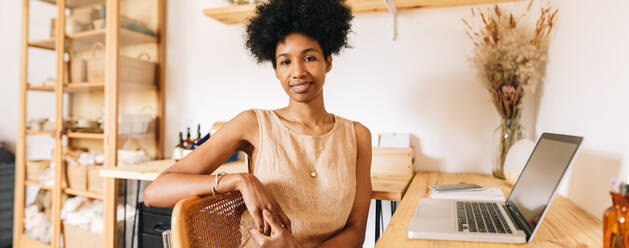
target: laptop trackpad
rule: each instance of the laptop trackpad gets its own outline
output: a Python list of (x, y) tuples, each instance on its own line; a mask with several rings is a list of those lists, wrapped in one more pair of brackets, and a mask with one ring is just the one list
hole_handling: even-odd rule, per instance
[(416, 212), (409, 225), (409, 231), (414, 232), (437, 232), (441, 233), (446, 232), (452, 232), (456, 231), (454, 221), (456, 217), (454, 215), (454, 202), (451, 200), (429, 199), (425, 198), (420, 200)]

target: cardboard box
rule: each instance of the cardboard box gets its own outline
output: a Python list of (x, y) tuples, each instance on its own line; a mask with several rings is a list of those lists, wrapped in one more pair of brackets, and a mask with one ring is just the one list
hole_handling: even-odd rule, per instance
[[(69, 224), (63, 223), (63, 237), (65, 244), (64, 248), (83, 248), (87, 247), (92, 248), (103, 248), (104, 238), (104, 233), (95, 233), (88, 230), (81, 229), (77, 226)], [(122, 235), (115, 235), (115, 243), (117, 248), (121, 242)], [(116, 228), (119, 232), (123, 227), (123, 222), (118, 220)], [(127, 220), (127, 227), (129, 231), (132, 227), (132, 221)], [(127, 236), (130, 238), (130, 235)]]
[(26, 162), (26, 180), (31, 181), (39, 181), (39, 175), (40, 175), (48, 168), (50, 164), (50, 160), (31, 160)]
[(104, 191), (104, 179), (99, 173), (99, 172), (102, 167), (103, 166), (91, 165), (87, 167), (87, 183), (88, 191), (98, 193), (103, 193)]
[(85, 191), (87, 188), (87, 166), (76, 164), (72, 164), (66, 163), (66, 177), (69, 188), (74, 190)]
[(89, 246), (91, 248), (103, 248), (104, 233), (94, 233), (87, 230), (83, 230), (76, 226), (63, 223), (63, 236), (65, 244), (65, 248), (84, 248)]

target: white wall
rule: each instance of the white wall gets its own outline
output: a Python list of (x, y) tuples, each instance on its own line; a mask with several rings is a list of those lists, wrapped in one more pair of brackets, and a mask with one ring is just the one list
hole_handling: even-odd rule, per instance
[[(490, 103), (489, 97), (470, 71), (465, 56), (473, 48), (464, 33), (460, 19), (469, 13), (469, 7), (405, 11), (400, 13), (398, 41), (391, 41), (390, 15), (383, 13), (357, 15), (353, 23), (352, 48), (335, 57), (333, 68), (326, 81), (325, 96), (328, 111), (361, 122), (371, 129), (374, 139), (378, 133), (392, 131), (413, 133), (413, 143), (417, 149), (415, 170), (430, 170), (488, 172), (492, 147), (491, 137), (499, 119)], [(535, 96), (528, 99), (523, 121), (535, 140), (543, 131), (554, 131), (585, 136), (585, 142), (575, 161), (574, 168), (562, 188), (562, 193), (600, 219), (603, 207), (610, 205), (607, 189), (610, 175), (629, 175), (628, 115), (625, 95), (629, 92), (629, 58), (628, 4), (627, 0), (581, 1), (556, 0), (551, 3), (560, 9), (550, 48), (547, 82), (539, 93), (539, 114), (535, 113)], [(228, 120), (243, 110), (251, 108), (278, 108), (286, 105), (288, 101), (274, 75), (270, 65), (258, 66), (243, 45), (243, 25), (223, 25), (201, 14), (202, 9), (222, 4), (211, 1), (168, 1), (166, 113), (166, 154), (176, 144), (177, 132), (200, 122), (206, 131), (213, 122)], [(18, 22), (21, 11), (19, 1), (0, 1), (0, 26), (5, 38), (0, 40), (2, 77), (0, 105), (7, 121), (0, 122), (0, 138), (15, 143), (17, 117), (20, 27)], [(373, 218), (369, 220), (366, 247), (373, 245)]]
[(548, 82), (543, 89), (536, 130), (538, 134), (544, 131), (553, 131), (584, 136), (584, 142), (574, 162), (572, 173), (568, 177), (561, 192), (600, 220), (604, 209), (611, 205), (609, 190), (611, 176), (629, 176), (629, 105), (627, 95), (629, 91), (629, 9), (629, 2), (624, 0), (588, 1), (572, 1), (564, 0), (553, 2), (554, 6), (560, 9), (558, 20), (549, 53)]

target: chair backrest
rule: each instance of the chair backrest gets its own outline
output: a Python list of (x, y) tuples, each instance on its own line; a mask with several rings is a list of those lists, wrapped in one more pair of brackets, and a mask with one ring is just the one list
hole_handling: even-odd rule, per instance
[(177, 203), (173, 210), (171, 222), (172, 248), (187, 247), (193, 248), (200, 247), (239, 247), (241, 242), (240, 223), (241, 215), (246, 209), (240, 192), (237, 191), (215, 196), (204, 196), (206, 197), (193, 196), (182, 200)]

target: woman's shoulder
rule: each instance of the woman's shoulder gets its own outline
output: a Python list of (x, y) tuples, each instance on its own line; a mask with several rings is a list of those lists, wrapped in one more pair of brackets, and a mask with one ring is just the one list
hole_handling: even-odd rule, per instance
[(357, 133), (359, 132), (363, 133), (365, 132), (369, 132), (369, 129), (359, 121), (352, 120), (336, 114), (334, 114), (334, 115), (337, 120), (337, 121), (344, 122), (348, 124), (353, 126)]
[(256, 138), (258, 129), (258, 123), (255, 111), (252, 109), (242, 111), (224, 125), (221, 129), (227, 126), (229, 131), (240, 133), (241, 138), (250, 141)]
[(357, 141), (371, 140), (371, 134), (369, 129), (364, 125), (361, 122), (353, 120), (334, 114), (337, 121), (344, 123), (353, 128)]

